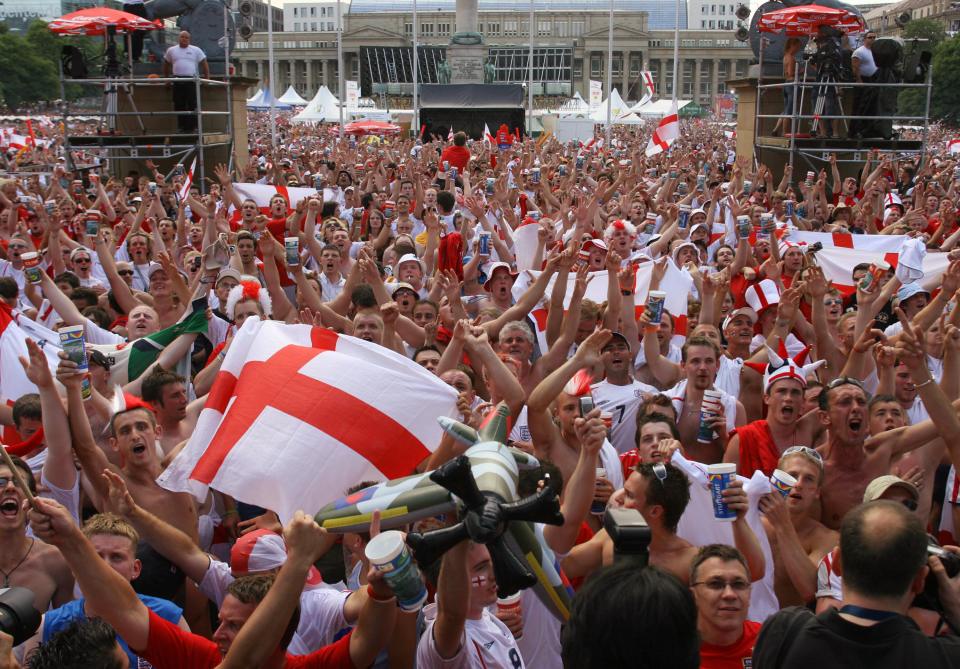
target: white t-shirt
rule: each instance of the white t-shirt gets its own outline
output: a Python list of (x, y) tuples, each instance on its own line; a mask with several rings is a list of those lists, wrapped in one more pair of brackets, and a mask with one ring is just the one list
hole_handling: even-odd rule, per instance
[(743, 362), (742, 358), (731, 358), (725, 355), (721, 355), (719, 362), (719, 367), (715, 382), (716, 388), (734, 397), (739, 397), (740, 391), (740, 381)]
[(562, 667), (560, 634), (561, 630), (561, 623), (547, 608), (540, 599), (533, 587), (522, 591), (521, 607), (523, 623), (523, 634), (516, 642), (524, 662), (527, 666), (548, 669), (558, 669)]
[(433, 629), (437, 614), (436, 604), (430, 604), (423, 609), (426, 628), (418, 643), (416, 662), (417, 669), (522, 669), (525, 665), (516, 641), (506, 625), (485, 609), (479, 619), (466, 619), (459, 650), (452, 658), (443, 659), (438, 652), (433, 634)]
[[(317, 588), (303, 592), (300, 598), (301, 616), (299, 625), (287, 650), (293, 655), (305, 655), (333, 642), (338, 634), (349, 626), (344, 616), (343, 609), (350, 592), (341, 592), (326, 588)], [(228, 564), (212, 558), (202, 581), (196, 585), (201, 592), (219, 606), (227, 594), (227, 588), (235, 579)]]
[[(712, 498), (705, 465), (685, 459), (679, 452), (674, 454), (671, 462), (685, 473), (690, 481), (690, 500), (680, 520), (677, 535), (697, 546), (718, 543), (735, 546), (731, 522), (714, 519)], [(760, 497), (772, 491), (769, 478), (758, 470), (750, 479), (738, 476), (744, 484), (744, 489), (748, 496), (749, 506), (745, 519), (760, 543), (766, 565), (764, 578), (753, 583), (748, 620), (761, 622), (780, 609), (774, 589), (773, 559), (770, 544), (762, 523), (758, 502)]]
[(199, 64), (204, 61), (206, 57), (202, 49), (192, 44), (183, 48), (178, 44), (169, 48), (165, 53), (164, 60), (172, 65), (172, 74), (176, 77), (193, 77), (199, 73)]
[(635, 447), (636, 423), (636, 418), (639, 408), (643, 403), (643, 394), (659, 394), (659, 390), (653, 387), (635, 380), (627, 385), (616, 385), (604, 380), (591, 386), (591, 391), (597, 407), (612, 414), (612, 425), (609, 438), (616, 451), (621, 454)]
[(874, 57), (871, 49), (865, 46), (862, 46), (853, 51), (852, 58), (859, 60), (859, 72), (861, 76), (871, 77), (877, 72), (878, 68), (875, 63)]

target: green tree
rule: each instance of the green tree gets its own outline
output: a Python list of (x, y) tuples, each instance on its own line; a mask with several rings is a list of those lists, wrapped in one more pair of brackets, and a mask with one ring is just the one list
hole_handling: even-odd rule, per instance
[(58, 96), (58, 85), (57, 70), (53, 62), (42, 54), (24, 37), (7, 33), (0, 34), (0, 81), (2, 85), (3, 102), (14, 111), (25, 103), (53, 99)]
[[(945, 30), (940, 23), (931, 19), (917, 19), (909, 22), (903, 30), (903, 36), (908, 54), (913, 47), (910, 40), (917, 39), (924, 39), (928, 42), (918, 42), (916, 48), (933, 52), (947, 37)], [(922, 116), (925, 108), (926, 91), (922, 89), (905, 89), (900, 92), (898, 98), (898, 114), (905, 116)], [(936, 95), (936, 82), (935, 80), (934, 95)]]
[(954, 122), (960, 121), (960, 38), (954, 37), (939, 44), (934, 53), (932, 64), (933, 92), (931, 108), (931, 115), (938, 118)]

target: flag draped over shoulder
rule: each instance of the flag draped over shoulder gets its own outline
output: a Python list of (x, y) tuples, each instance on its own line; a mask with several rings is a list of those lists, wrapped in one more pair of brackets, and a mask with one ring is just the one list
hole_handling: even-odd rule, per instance
[(181, 334), (194, 333), (205, 334), (208, 330), (208, 323), (206, 313), (206, 299), (201, 299), (193, 303), (191, 312), (181, 321), (165, 329), (124, 344), (114, 345), (93, 345), (92, 348), (104, 354), (111, 363), (111, 382), (122, 386), (139, 377), (157, 359), (161, 352)]
[(248, 319), (234, 339), (189, 442), (158, 480), (163, 488), (189, 492), (201, 500), (211, 488), (273, 510), (285, 521), (299, 508), (311, 513), (344, 494), (348, 487), (364, 480), (387, 480), (407, 475), (436, 448), (442, 435), (436, 417), (455, 414), (456, 391), (412, 361), (381, 346), (319, 328)]

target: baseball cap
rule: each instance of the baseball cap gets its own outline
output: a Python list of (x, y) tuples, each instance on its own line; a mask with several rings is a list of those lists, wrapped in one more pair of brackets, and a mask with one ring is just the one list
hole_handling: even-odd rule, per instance
[(742, 307), (729, 313), (723, 321), (722, 324), (721, 330), (725, 330), (732, 321), (737, 317), (743, 315), (747, 316), (753, 325), (758, 321), (758, 314), (750, 307)]
[(924, 293), (929, 296), (930, 292), (924, 288), (918, 283), (909, 283), (904, 285), (897, 291), (896, 298), (901, 303), (920, 293)]
[(587, 240), (583, 243), (582, 247), (585, 251), (591, 247), (595, 247), (603, 251), (608, 251), (608, 248), (606, 244), (602, 239), (592, 238)]
[[(280, 568), (285, 562), (287, 558), (286, 548), (282, 536), (268, 529), (260, 529), (241, 536), (231, 549), (230, 558), (231, 573), (236, 577), (257, 573), (268, 572)], [(322, 581), (321, 576), (318, 570), (311, 566), (306, 579), (307, 586), (318, 586)]]
[(415, 288), (410, 284), (406, 282), (397, 282), (391, 285), (391, 296), (395, 296), (399, 291), (404, 289), (408, 290), (412, 292), (419, 298), (419, 295)]
[(630, 344), (628, 340), (625, 335), (618, 331), (612, 331), (611, 334), (611, 338), (604, 347), (605, 348), (613, 343), (614, 339), (618, 339), (624, 342), (627, 346), (628, 350), (630, 349)]
[(913, 484), (894, 475), (887, 474), (876, 478), (871, 481), (866, 488), (863, 498), (864, 503), (874, 501), (879, 499), (890, 489), (894, 487), (899, 487), (908, 492), (915, 501), (919, 501), (919, 491)]
[(148, 280), (158, 271), (165, 270), (163, 266), (159, 263), (151, 262), (147, 270), (147, 276)]
[(241, 275), (239, 271), (230, 267), (226, 267), (221, 269), (217, 276), (215, 284), (219, 284), (222, 279), (227, 278), (232, 278), (239, 283), (241, 280)]

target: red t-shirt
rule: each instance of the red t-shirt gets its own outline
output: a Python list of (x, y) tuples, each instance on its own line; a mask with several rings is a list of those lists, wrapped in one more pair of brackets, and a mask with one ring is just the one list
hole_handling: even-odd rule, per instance
[(738, 473), (749, 479), (758, 469), (768, 476), (771, 476), (779, 461), (780, 454), (766, 420), (760, 419), (739, 427), (730, 434), (731, 439), (736, 434), (739, 438), (739, 462)]
[[(183, 630), (158, 616), (151, 610), (149, 614), (149, 635), (146, 649), (136, 651), (137, 655), (151, 663), (157, 669), (212, 669), (220, 664), (223, 659), (215, 643), (207, 639)], [(339, 640), (308, 655), (294, 656), (287, 654), (285, 667), (289, 669), (294, 668), (355, 669), (349, 654), (349, 640), (351, 635), (347, 634)]]
[(464, 147), (454, 145), (445, 148), (441, 155), (441, 167), (443, 161), (448, 161), (451, 167), (457, 167), (460, 174), (465, 171), (471, 155), (470, 150)]
[(716, 646), (702, 641), (700, 647), (701, 669), (744, 669), (751, 666), (752, 655), (757, 636), (761, 627), (761, 623), (746, 620), (743, 624), (743, 634), (739, 641), (729, 646)]

